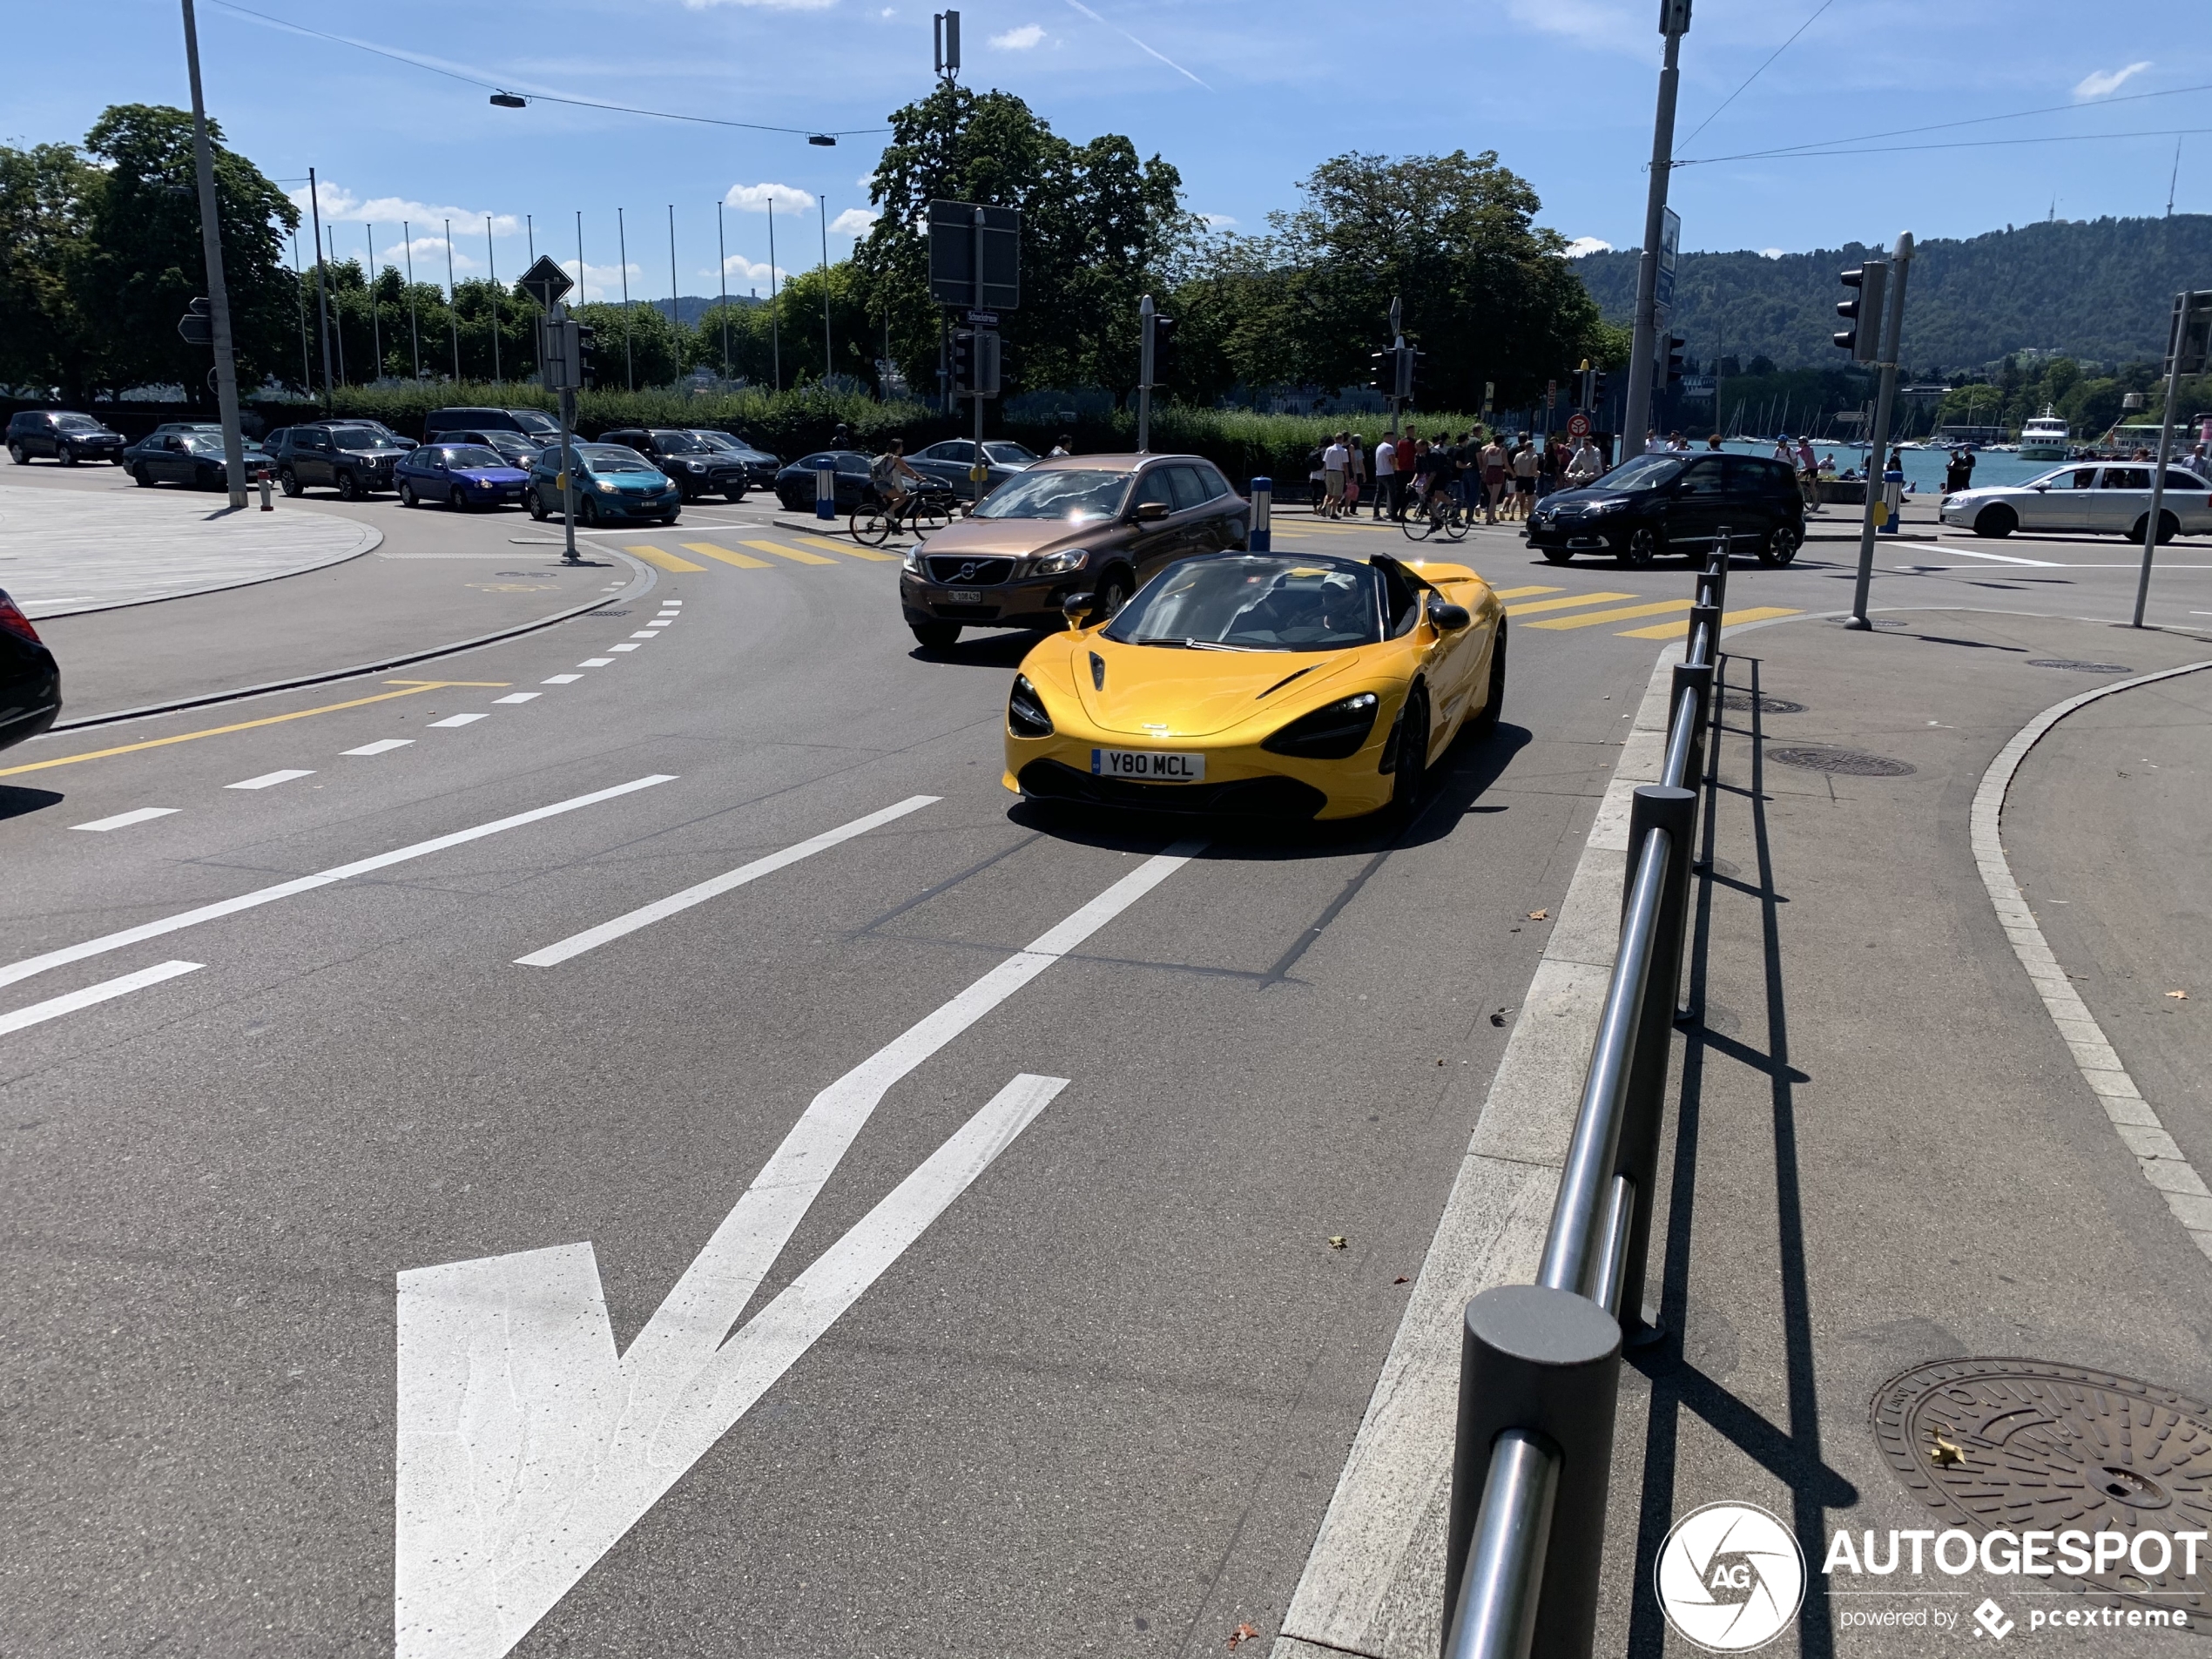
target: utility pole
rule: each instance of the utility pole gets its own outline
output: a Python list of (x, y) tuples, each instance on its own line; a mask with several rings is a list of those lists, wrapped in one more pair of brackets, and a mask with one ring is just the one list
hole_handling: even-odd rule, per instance
[(1137, 439), (1137, 453), (1149, 453), (1149, 427), (1154, 364), (1154, 339), (1153, 324), (1155, 307), (1152, 296), (1148, 293), (1141, 297), (1139, 310), (1140, 326), (1140, 372)]
[(2202, 374), (2207, 363), (2207, 330), (2212, 327), (2212, 291), (2182, 292), (2175, 294), (2169, 337), (2168, 381), (2150, 508), (2145, 521), (2143, 553), (2131, 626), (2142, 628), (2155, 550), (2161, 538), (2159, 529), (2164, 516), (2163, 497), (2182, 377), (2186, 374)]
[(1389, 309), (1389, 330), (1393, 341), (1392, 386), (1390, 435), (1393, 442), (1399, 436), (1401, 418), (1404, 400), (1399, 389), (1399, 359), (1405, 348), (1402, 328), (1402, 298), (1394, 295)]
[(728, 296), (726, 283), (726, 245), (724, 221), (724, 202), (717, 200), (718, 288), (723, 369), (723, 379), (726, 382), (731, 377), (728, 328), (729, 325)]
[[(334, 303), (332, 310), (332, 330), (335, 347), (338, 379), (350, 384), (344, 353), (342, 307)], [(334, 267), (338, 262), (335, 238), (335, 227), (334, 224), (329, 237), (329, 260)]]
[(454, 257), (450, 219), (444, 221), (448, 265), (448, 317), (454, 369), (454, 381), (456, 385), (462, 381), (462, 369), (458, 338), (457, 286), (455, 278)]
[(487, 213), (487, 228), (488, 269), (491, 284), (491, 305), (492, 308), (491, 335), (495, 384), (504, 382), (501, 364), (500, 341), (501, 319), (498, 302), (499, 292), (496, 276), (492, 216)]
[(316, 266), (317, 275), (318, 314), (324, 386), (324, 398), (327, 415), (332, 412), (332, 376), (327, 288), (319, 213), (319, 201), (316, 169), (311, 166), (309, 173), (312, 226), (318, 250)]
[[(830, 285), (826, 253), (826, 195), (823, 193), (817, 196), (821, 227), (821, 265), (826, 352), (824, 385), (827, 387), (833, 363), (831, 331)], [(978, 438), (980, 446), (981, 399), (977, 403), (978, 418)]]
[(1661, 0), (1660, 29), (1666, 41), (1657, 99), (1642, 246), (1639, 261), (1631, 355), (1628, 367), (1626, 407), (1622, 421), (1622, 459), (1627, 459), (1633, 443), (1640, 454), (1642, 429), (1649, 425), (1655, 350), (1660, 321), (1656, 314), (1660, 246), (1665, 226), (1679, 76), (1679, 42), (1689, 25), (1691, 0)]
[(773, 194), (771, 191), (766, 198), (769, 248), (771, 255), (771, 283), (772, 384), (774, 392), (780, 393), (779, 307), (773, 223)]
[[(671, 284), (671, 305), (670, 318), (672, 331), (679, 327), (679, 280), (678, 272), (675, 226), (672, 204), (669, 204), (668, 208)], [(680, 344), (680, 334), (675, 336)]]
[(412, 244), (410, 222), (403, 220), (402, 226), (408, 290), (411, 345), (414, 380), (419, 383), (422, 378), (420, 348), (419, 323), (415, 283), (412, 270)]
[(377, 273), (374, 249), (373, 225), (365, 224), (365, 234), (368, 253), (368, 291), (372, 327), (373, 372), (371, 383), (374, 384), (383, 378), (383, 366), (381, 350), (381, 326), (377, 305), (376, 285)]
[(1884, 468), (1898, 372), (1899, 343), (1909, 266), (1913, 255), (1913, 239), (1909, 230), (1898, 236), (1888, 277), (1885, 314), (1880, 325), (1878, 388), (1867, 459), (1865, 466), (1865, 494), (1852, 613), (1845, 627), (1863, 631), (1871, 628), (1865, 613), (1878, 526), (1877, 502), (1886, 511), (1886, 490), (1878, 475)]
[(182, 0), (182, 13), (193, 117), (195, 168), (212, 326), (217, 397), (224, 435), (226, 478), (230, 507), (241, 510), (247, 503), (233, 344), (222, 256), (219, 214), (205, 114), (192, 0)]
[(300, 323), (303, 368), (302, 388), (313, 395), (313, 373), (309, 338), (304, 300), (304, 273), (300, 263), (295, 227), (291, 233), (292, 250), (295, 271), (295, 293), (296, 309)]
[(618, 263), (620, 269), (624, 334), (626, 390), (634, 392), (634, 361), (632, 357), (631, 303), (627, 290), (626, 227), (624, 210), (618, 207)]

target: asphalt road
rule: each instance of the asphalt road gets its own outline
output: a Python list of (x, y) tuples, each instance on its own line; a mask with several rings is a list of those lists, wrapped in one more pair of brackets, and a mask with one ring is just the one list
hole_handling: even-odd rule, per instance
[[(894, 565), (778, 529), (752, 504), (690, 510), (677, 530), (605, 537), (656, 575), (623, 609), (398, 672), (44, 740), (0, 754), (0, 836), (10, 941), (0, 1022), (8, 1392), (0, 1438), (0, 1651), (371, 1654), (392, 1649), (423, 1654), (1197, 1654), (1286, 1605), (1541, 945), (1656, 647), (1689, 597), (1682, 570), (1544, 566), (1508, 532), (1479, 531), (1459, 550), (1521, 610), (1501, 732), (1456, 755), (1406, 833), (1257, 836), (1031, 818), (999, 786), (999, 723), (1021, 637), (981, 637), (939, 658), (915, 651), (896, 613)], [(2114, 544), (2006, 544), (2014, 565), (1917, 548), (1883, 598), (2107, 616), (2132, 591), (2132, 563)], [(192, 603), (204, 661), (253, 682), (279, 584)], [(391, 550), (499, 553), (539, 531), (519, 515), (446, 520), (378, 502)], [(1743, 569), (1730, 604), (1774, 613), (1835, 609), (1845, 572), (1810, 553), (1786, 573)], [(620, 1381), (667, 1409), (595, 1465), (562, 1437)], [(131, 638), (90, 630), (66, 641), (65, 685), (127, 678)], [(1397, 535), (1285, 520), (1282, 545), (1406, 549)], [(445, 620), (426, 602), (377, 624), (395, 649), (435, 642)], [(2212, 610), (2212, 583), (2179, 570), (2158, 603)], [(685, 1369), (737, 1324), (730, 1376)]]

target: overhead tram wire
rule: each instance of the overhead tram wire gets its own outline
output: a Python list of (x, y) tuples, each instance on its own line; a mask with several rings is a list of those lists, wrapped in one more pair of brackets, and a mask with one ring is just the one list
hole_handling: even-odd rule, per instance
[(663, 119), (804, 137), (811, 142), (819, 138), (868, 135), (892, 131), (888, 126), (853, 129), (795, 128), (629, 106), (546, 93), (515, 94), (498, 83), (479, 79), (453, 70), (347, 37), (333, 34), (235, 3), (235, 0), (208, 0), (209, 3), (301, 35), (344, 45), (493, 92), (496, 101), (520, 97), (529, 102), (544, 102)]
[(1822, 0), (1822, 3), (1769, 57), (1682, 141), (1685, 145), (1691, 142), (1768, 68), (1834, 3), (1834, 0)]
[(1817, 151), (1774, 151), (1676, 161), (1674, 166), (1710, 165), (1728, 161), (1780, 158), (1811, 159), (1835, 158), (1856, 154), (1890, 153), (1979, 147), (1999, 147), (2047, 144), (2067, 144), (2121, 139), (2193, 136), (2212, 132), (2212, 128), (2187, 128), (1997, 139), (1952, 141), (1901, 145), (1866, 145)]

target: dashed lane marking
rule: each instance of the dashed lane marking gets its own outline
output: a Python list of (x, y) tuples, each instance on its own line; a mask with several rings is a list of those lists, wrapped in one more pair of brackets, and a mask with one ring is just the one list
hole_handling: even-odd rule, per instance
[[(1647, 627), (1621, 631), (1618, 637), (1645, 639), (1672, 640), (1684, 637), (1688, 626), (1687, 617)], [(1799, 610), (1789, 608), (1761, 607), (1723, 613), (1722, 619), (1723, 628), (1739, 624), (1802, 614)]]
[(460, 687), (506, 688), (509, 682), (461, 682), (442, 681), (388, 682), (404, 688), (361, 698), (194, 732), (182, 733), (0, 769), (0, 777), (26, 773), (282, 723), (379, 703), (440, 689)]
[(581, 668), (596, 668), (611, 665), (615, 659), (610, 657), (598, 657), (581, 662), (577, 666)]
[(1687, 599), (1672, 599), (1639, 605), (1621, 607), (1595, 612), (1553, 617), (1529, 624), (1531, 628), (1563, 631), (1602, 624), (1607, 623), (1688, 610), (1693, 608), (1693, 601)]
[(1539, 595), (1561, 593), (1565, 590), (1549, 586), (1527, 586), (1506, 590), (1494, 590), (1494, 596), (1502, 600), (1524, 597)]
[(202, 968), (203, 964), (173, 960), (18, 1009), (0, 1015), (0, 1035), (9, 1034)]
[(545, 685), (566, 685), (575, 683), (582, 679), (582, 675), (572, 673), (554, 675), (541, 682)]
[(521, 705), (537, 698), (543, 694), (535, 691), (514, 693), (493, 699), (495, 705)]
[(649, 544), (626, 545), (624, 550), (662, 569), (675, 573), (694, 573), (705, 570), (707, 567), (669, 553), (656, 546)]
[(687, 543), (683, 544), (686, 550), (743, 569), (754, 570), (772, 568), (769, 562), (755, 558), (749, 555), (702, 543)]
[(1600, 591), (1507, 606), (1507, 614), (1510, 617), (1519, 617), (1590, 604), (1635, 598), (1635, 595), (1622, 592)]
[(455, 728), (467, 725), (489, 717), (485, 712), (463, 712), (428, 723), (430, 729)]
[(622, 643), (605, 648), (612, 652), (632, 652), (641, 649), (641, 644), (635, 643)]
[(126, 827), (178, 813), (181, 809), (158, 807), (145, 807), (71, 826), (79, 831), (103, 833)]
[(226, 786), (230, 790), (260, 790), (315, 774), (313, 769), (286, 769), (273, 772)]
[(341, 752), (345, 756), (373, 757), (389, 752), (413, 745), (414, 739), (387, 738), (372, 742)]
[(786, 547), (763, 540), (745, 540), (745, 545), (795, 563), (816, 566), (834, 565), (838, 561), (813, 552)]

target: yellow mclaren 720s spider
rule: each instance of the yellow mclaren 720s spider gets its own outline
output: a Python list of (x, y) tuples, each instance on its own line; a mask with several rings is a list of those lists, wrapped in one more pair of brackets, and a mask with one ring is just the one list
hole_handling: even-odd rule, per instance
[[(1502, 706), (1507, 623), (1491, 587), (1467, 567), (1375, 557), (1366, 561), (1302, 552), (1222, 554), (1186, 560), (1161, 570), (1114, 617), (1050, 636), (1028, 654), (1012, 685), (1005, 732), (1005, 786), (1036, 801), (1288, 820), (1345, 819), (1412, 806), (1429, 764), (1465, 730), (1494, 728)], [(1082, 616), (1087, 595), (1069, 598), (1070, 617)]]

